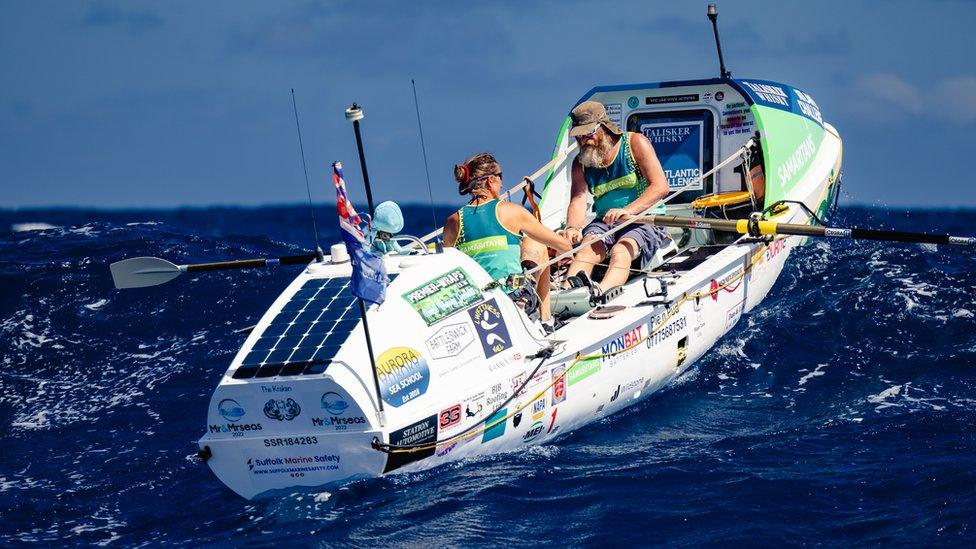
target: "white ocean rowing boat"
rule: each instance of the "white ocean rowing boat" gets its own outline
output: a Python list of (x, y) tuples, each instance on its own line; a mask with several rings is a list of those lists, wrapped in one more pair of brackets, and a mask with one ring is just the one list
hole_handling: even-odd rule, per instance
[[(719, 79), (597, 87), (579, 99), (600, 101), (619, 126), (649, 137), (670, 181), (669, 215), (649, 215), (630, 220), (670, 227), (676, 244), (659, 252), (649, 268), (634, 271), (626, 285), (597, 297), (582, 289), (553, 292), (553, 309), (565, 323), (551, 335), (521, 310), (475, 261), (455, 249), (435, 250), (419, 245), (417, 255), (384, 257), (391, 279), (384, 302), (363, 312), (349, 289), (351, 269), (344, 247), (333, 247), (333, 253), (179, 266), (157, 258), (131, 258), (111, 265), (116, 288), (158, 285), (184, 273), (282, 264), (305, 265), (303, 272), (283, 291), (251, 331), (212, 395), (199, 454), (226, 485), (246, 499), (297, 489), (314, 489), (398, 472), (428, 469), (450, 461), (542, 444), (633, 405), (681, 376), (770, 291), (791, 253), (809, 237), (849, 238), (973, 246), (976, 238), (824, 226), (824, 220), (836, 202), (840, 184), (842, 142), (835, 128), (823, 121), (815, 100), (797, 88), (769, 81), (731, 78), (722, 62)], [(558, 135), (552, 160), (528, 180), (546, 176), (539, 210), (542, 221), (554, 230), (565, 224), (575, 143), (568, 138), (568, 116)], [(353, 107), (346, 115), (355, 121), (362, 115)], [(715, 27), (715, 8), (709, 5), (709, 17)]]
[[(476, 262), (456, 250), (384, 258), (392, 279), (383, 305), (369, 307), (367, 317), (379, 384), (378, 397), (358, 306), (349, 289), (350, 263), (314, 260), (278, 297), (251, 332), (214, 392), (208, 409), (207, 428), (198, 445), (214, 473), (230, 488), (246, 498), (304, 487), (320, 487), (402, 471), (428, 469), (449, 461), (551, 442), (554, 438), (633, 405), (680, 376), (768, 294), (790, 254), (804, 238), (740, 236), (717, 240), (705, 223), (673, 232), (680, 245), (664, 251), (650, 270), (636, 273), (620, 291), (592, 304), (585, 288), (555, 294), (552, 301), (566, 323), (549, 336), (517, 307)], [(780, 222), (811, 224), (814, 212), (825, 215), (838, 188), (842, 142), (810, 96), (790, 86), (765, 81), (716, 79), (595, 88), (580, 99), (601, 101), (621, 126), (645, 133), (654, 143), (674, 190), (685, 190), (668, 213), (696, 213), (718, 219), (739, 219), (779, 202), (765, 217)], [(563, 125), (540, 205), (544, 223), (556, 229), (564, 222), (569, 193), (570, 140)], [(683, 197), (699, 195), (695, 206)]]

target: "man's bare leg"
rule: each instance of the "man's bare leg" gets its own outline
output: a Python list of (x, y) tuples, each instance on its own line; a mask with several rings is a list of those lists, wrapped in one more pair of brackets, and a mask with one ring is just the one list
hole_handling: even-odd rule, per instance
[(611, 249), (609, 265), (606, 273), (600, 284), (602, 290), (606, 290), (623, 284), (627, 281), (633, 259), (637, 257), (639, 253), (639, 248), (635, 240), (628, 238), (623, 238), (616, 243)]
[(597, 238), (592, 236), (584, 237), (583, 244), (590, 244), (582, 246), (575, 255), (571, 264), (567, 272), (567, 277), (573, 276), (582, 271), (589, 278), (595, 265), (602, 261), (606, 256), (607, 252), (605, 244)]

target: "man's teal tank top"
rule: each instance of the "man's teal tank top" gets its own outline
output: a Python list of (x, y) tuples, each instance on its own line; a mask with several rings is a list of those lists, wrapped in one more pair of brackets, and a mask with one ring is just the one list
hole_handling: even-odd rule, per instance
[[(646, 189), (648, 185), (633, 156), (630, 143), (633, 132), (626, 132), (622, 138), (618, 152), (611, 165), (605, 168), (597, 168), (583, 167), (583, 174), (589, 190), (594, 198), (594, 207), (597, 219), (602, 219), (608, 210), (615, 208), (623, 208), (638, 198)], [(666, 212), (664, 201), (659, 201), (650, 213), (660, 215)]]
[(458, 236), (455, 244), (458, 249), (471, 257), (484, 268), (493, 279), (497, 280), (522, 271), (520, 252), (521, 237), (509, 231), (498, 220), (497, 215), (498, 199), (475, 206), (467, 205), (458, 210), (460, 225)]

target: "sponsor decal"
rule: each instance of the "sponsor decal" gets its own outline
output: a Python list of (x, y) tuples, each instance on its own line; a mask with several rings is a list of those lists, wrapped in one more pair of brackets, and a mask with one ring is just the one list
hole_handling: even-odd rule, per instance
[(597, 373), (601, 370), (601, 358), (591, 358), (581, 359), (576, 363), (567, 371), (568, 385), (571, 386)]
[(486, 403), (489, 408), (494, 408), (500, 405), (508, 399), (509, 393), (502, 383), (493, 384), (486, 399)]
[(670, 189), (699, 190), (703, 188), (703, 181), (701, 180), (704, 142), (704, 121), (695, 121), (648, 123), (640, 125), (640, 131), (651, 141), (658, 156), (662, 160), (662, 164)]
[(474, 334), (469, 324), (462, 322), (463, 323), (450, 324), (443, 326), (436, 331), (432, 337), (426, 340), (426, 345), (433, 359), (443, 359), (457, 356), (474, 342)]
[(246, 464), (252, 476), (279, 475), (287, 476), (291, 478), (302, 478), (308, 473), (327, 471), (334, 471), (340, 469), (341, 458), (339, 454), (327, 454), (258, 458), (248, 458)]
[(699, 102), (699, 94), (681, 94), (679, 95), (672, 95), (652, 97), (650, 96), (645, 97), (645, 105), (651, 105), (672, 103), (691, 102)]
[[(824, 235), (828, 237), (833, 237), (850, 238), (852, 232), (850, 229), (832, 228), (824, 228)], [(954, 238), (959, 239), (958, 237), (950, 237), (950, 241)]]
[(622, 105), (619, 103), (612, 103), (610, 104), (605, 104), (605, 108), (608, 116), (610, 120), (617, 124), (618, 127), (623, 127), (622, 120)]
[(444, 431), (460, 424), (462, 417), (462, 411), (461, 404), (459, 403), (441, 411), (439, 414), (438, 426), (440, 431)]
[(715, 100), (719, 102), (723, 101), (725, 96), (723, 91), (716, 91), (714, 95)]
[(271, 419), (279, 421), (291, 421), (301, 413), (301, 408), (297, 402), (291, 398), (285, 399), (269, 399), (265, 404), (263, 409), (265, 416)]
[(551, 376), (553, 380), (551, 399), (553, 407), (566, 400), (566, 380), (565, 375), (566, 367), (564, 364), (552, 368), (551, 372)]
[[(649, 336), (648, 341), (648, 347), (650, 348), (665, 341), (675, 335), (685, 330), (687, 326), (687, 319), (685, 315), (673, 320), (662, 328)], [(654, 323), (655, 325), (660, 322), (662, 315), (659, 315)]]
[(265, 447), (284, 447), (289, 446), (312, 445), (318, 444), (318, 439), (314, 436), (301, 436), (299, 437), (283, 437), (264, 439), (263, 442)]
[(469, 315), (474, 324), (486, 358), (492, 358), (503, 351), (512, 347), (512, 341), (495, 299), (491, 299), (468, 310)]
[(744, 301), (741, 301), (735, 305), (731, 308), (727, 310), (727, 314), (725, 328), (727, 330), (729, 329), (734, 325), (741, 315), (744, 309)]
[(394, 407), (398, 407), (424, 394), (428, 388), (430, 377), (429, 367), (424, 357), (417, 351), (409, 347), (394, 347), (385, 351), (377, 358), (376, 367), (384, 402)]
[(488, 363), (488, 369), (491, 373), (501, 369), (522, 361), (522, 355), (519, 351), (512, 354)]
[(485, 425), (489, 427), (483, 432), (482, 443), (486, 443), (502, 436), (505, 431), (506, 422), (501, 419), (507, 416), (507, 408), (501, 408), (486, 420)]
[(742, 267), (738, 267), (723, 277), (717, 280), (713, 279), (710, 282), (711, 299), (717, 302), (719, 294), (718, 289), (722, 286), (722, 290), (728, 293), (733, 293), (740, 287), (741, 282), (731, 286), (725, 286), (742, 273)]
[(785, 239), (778, 239), (771, 242), (766, 246), (764, 248), (760, 262), (766, 262), (771, 260), (784, 250), (786, 242)]
[(627, 103), (629, 108), (633, 109), (638, 107), (639, 105), (639, 101), (638, 97), (634, 96), (632, 96), (628, 98), (628, 102)]
[(818, 106), (811, 96), (795, 88), (793, 90), (797, 99), (797, 105), (800, 109), (801, 113), (812, 119), (817, 121), (821, 126), (823, 123), (822, 116)]
[(536, 401), (532, 404), (532, 420), (535, 421), (541, 420), (544, 414), (546, 407), (546, 400), (544, 396)]
[(640, 378), (630, 381), (622, 385), (620, 388), (621, 391), (626, 392), (637, 389), (644, 383), (645, 379), (644, 377), (640, 377)]
[[(948, 236), (948, 242), (952, 244), (967, 244), (971, 245), (976, 244), (976, 238), (972, 237), (966, 237)], [(838, 230), (836, 229), (826, 229), (829, 230)]]
[(530, 427), (527, 432), (523, 435), (522, 439), (523, 443), (528, 443), (533, 441), (539, 437), (543, 433), (545, 429), (545, 424), (541, 421), (536, 421)]
[(557, 408), (553, 408), (552, 412), (549, 426), (547, 430), (547, 434), (554, 434), (560, 428), (556, 424), (557, 414), (558, 410)]
[[(424, 445), (436, 443), (437, 438), (437, 427), (438, 417), (436, 414), (390, 433), (390, 445)], [(434, 455), (436, 449), (432, 447), (410, 452), (403, 452), (393, 453), (389, 455), (384, 472), (389, 472), (405, 465)]]
[(621, 385), (617, 385), (615, 392), (611, 395), (610, 401), (611, 403), (615, 401), (619, 396), (621, 391)]
[(290, 392), (294, 389), (290, 386), (286, 385), (261, 385), (260, 388), (263, 393), (281, 393)]
[(523, 412), (519, 411), (512, 418), (513, 428), (517, 428), (521, 422), (522, 418), (522, 413)]
[(789, 107), (789, 97), (786, 91), (781, 87), (768, 84), (757, 83), (746, 81), (741, 82), (751, 89), (755, 98), (772, 106), (783, 107)]
[(263, 430), (262, 424), (258, 423), (245, 424), (239, 423), (227, 423), (225, 424), (212, 424), (208, 425), (210, 434), (217, 434), (221, 433), (226, 434), (230, 434), (234, 437), (242, 437), (249, 432), (259, 431)]
[(402, 297), (407, 301), (429, 326), (479, 301), (482, 297), (478, 288), (461, 268), (455, 268), (403, 294)]
[(326, 417), (311, 417), (312, 426), (321, 427), (330, 427), (337, 431), (347, 431), (351, 428), (358, 429), (360, 428), (365, 429), (368, 423), (365, 417), (360, 414), (346, 416), (345, 414), (351, 407), (347, 400), (341, 395), (335, 392), (330, 391), (323, 394), (320, 399), (321, 408), (327, 412)]
[(814, 144), (812, 135), (808, 134), (806, 137), (777, 169), (777, 174), (780, 180), (780, 185), (784, 186), (792, 180), (806, 165), (814, 156), (816, 152), (816, 145)]
[(485, 397), (484, 393), (479, 393), (464, 400), (463, 405), (464, 421), (476, 420), (482, 417), (482, 416), (485, 411)]
[(218, 405), (218, 411), (220, 414), (226, 421), (236, 423), (247, 413), (239, 403), (232, 399), (222, 399)]
[(327, 392), (322, 395), (320, 400), (322, 408), (331, 414), (341, 415), (349, 408), (349, 404), (338, 393), (332, 392)]
[(639, 353), (639, 344), (644, 340), (646, 332), (646, 325), (642, 323), (636, 326), (606, 343), (601, 348), (601, 360), (603, 363), (611, 366), (634, 356)]
[(442, 457), (448, 454), (456, 448), (458, 447), (461, 441), (456, 441), (446, 444), (442, 445), (438, 445), (435, 451), (435, 456)]
[[(726, 105), (721, 114), (720, 127), (723, 135), (734, 135), (738, 134), (751, 133), (755, 124), (748, 106), (745, 102), (734, 102)], [(715, 98), (718, 100), (717, 93)]]
[(526, 381), (528, 374), (527, 372), (522, 372), (511, 378), (510, 382), (510, 386), (511, 392), (517, 396), (522, 396), (525, 391), (524, 387), (521, 392), (519, 390), (524, 382)]

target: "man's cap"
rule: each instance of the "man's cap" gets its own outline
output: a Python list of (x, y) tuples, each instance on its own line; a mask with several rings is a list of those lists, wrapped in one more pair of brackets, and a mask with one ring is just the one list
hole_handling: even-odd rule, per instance
[(622, 130), (609, 117), (603, 104), (595, 101), (585, 101), (574, 108), (571, 113), (572, 122), (572, 126), (569, 133), (570, 138), (589, 134), (601, 123), (608, 131), (617, 135), (623, 135)]

